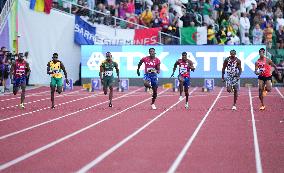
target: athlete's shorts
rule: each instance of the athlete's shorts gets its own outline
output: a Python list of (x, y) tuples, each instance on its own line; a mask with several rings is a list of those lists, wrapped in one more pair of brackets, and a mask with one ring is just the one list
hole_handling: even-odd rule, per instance
[(20, 77), (14, 78), (14, 82), (13, 86), (16, 87), (25, 86), (26, 84), (26, 76), (22, 76), (24, 77)]
[(238, 83), (239, 79), (235, 76), (230, 76), (228, 75), (226, 79), (226, 85), (229, 86), (233, 87), (234, 86), (238, 86)]
[(150, 82), (152, 87), (158, 87), (158, 78), (156, 73), (146, 73), (145, 75), (144, 73), (144, 78), (143, 79)]
[(187, 88), (189, 87), (191, 82), (189, 77), (185, 77), (180, 75), (178, 75), (178, 79), (183, 78), (183, 86)]
[(103, 79), (103, 86), (104, 88), (111, 87), (113, 86), (114, 82), (114, 77), (112, 76), (104, 76)]
[(62, 78), (59, 78), (51, 77), (51, 78), (50, 86), (53, 87), (57, 87), (55, 86), (59, 87), (63, 87), (61, 86), (63, 85)]
[(267, 77), (263, 76), (258, 76), (258, 79), (264, 81), (265, 82), (269, 80), (273, 81), (272, 80), (272, 76)]

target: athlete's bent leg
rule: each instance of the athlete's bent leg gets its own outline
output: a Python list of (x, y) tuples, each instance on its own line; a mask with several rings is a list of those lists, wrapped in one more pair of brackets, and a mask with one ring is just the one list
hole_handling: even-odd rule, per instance
[(179, 86), (180, 96), (182, 96), (183, 88), (184, 78), (180, 76), (179, 75), (178, 81), (179, 79)]
[(234, 102), (233, 106), (236, 106), (236, 104), (238, 97), (238, 86), (236, 85), (233, 86), (234, 92)]
[(51, 97), (52, 107), (50, 108), (54, 109), (55, 108), (54, 105), (54, 99), (55, 89), (56, 87), (55, 86), (51, 86)]
[(22, 92), (21, 95), (21, 104), (24, 104), (25, 95), (26, 85), (25, 80), (21, 85)]
[(151, 104), (154, 104), (157, 97), (157, 90), (158, 86), (152, 86), (153, 91), (152, 100)]
[(151, 89), (151, 86), (150, 81), (146, 80), (144, 80), (144, 86), (147, 88)]
[(58, 94), (61, 94), (63, 89), (62, 90), (62, 86), (57, 86), (57, 90), (56, 90)]
[(267, 80), (265, 83), (266, 90), (267, 92), (271, 92), (272, 88), (272, 84), (271, 80)]
[(259, 90), (259, 98), (261, 102), (261, 105), (263, 108), (264, 104), (263, 96), (264, 86), (264, 81), (262, 80), (258, 80)]
[(112, 103), (113, 93), (113, 86), (110, 86), (109, 89), (110, 89), (109, 96), (109, 107), (112, 107)]

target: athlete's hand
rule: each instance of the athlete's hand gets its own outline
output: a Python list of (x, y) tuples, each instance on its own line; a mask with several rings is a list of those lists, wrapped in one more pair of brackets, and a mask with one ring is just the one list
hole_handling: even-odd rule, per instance
[(195, 68), (191, 68), (191, 71), (194, 72), (195, 70)]
[(69, 80), (66, 78), (65, 78), (67, 86), (68, 84), (69, 86)]
[(140, 72), (137, 68), (137, 75), (140, 76)]
[(102, 78), (100, 79), (101, 81), (102, 86), (103, 84), (104, 83)]
[(118, 78), (118, 82), (120, 82), (120, 78)]
[(225, 82), (225, 80), (226, 79), (222, 78), (222, 82)]
[(240, 76), (236, 76), (236, 79), (239, 80), (240, 78)]
[(49, 71), (48, 74), (53, 74), (53, 71)]

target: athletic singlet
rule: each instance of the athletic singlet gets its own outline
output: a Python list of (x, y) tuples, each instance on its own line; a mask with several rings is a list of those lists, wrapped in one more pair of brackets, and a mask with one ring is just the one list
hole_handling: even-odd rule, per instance
[(237, 65), (237, 58), (234, 60), (232, 60), (229, 56), (228, 60), (227, 69), (226, 67), (227, 75), (233, 77), (239, 76), (238, 75), (239, 71)]
[(183, 59), (179, 59), (178, 61), (179, 67), (179, 74), (184, 77), (190, 77), (190, 73), (189, 62), (187, 61), (185, 62), (181, 60)]
[(63, 76), (61, 72), (62, 72), (61, 66), (61, 62), (59, 61), (58, 61), (55, 63), (52, 61), (49, 62), (50, 70), (53, 71), (53, 74), (51, 74), (52, 77), (57, 78), (62, 78)]
[(113, 77), (113, 68), (118, 67), (118, 64), (116, 62), (112, 61), (109, 62), (105, 60), (105, 61), (102, 62), (101, 67), (103, 68), (104, 72), (103, 74), (104, 76)]
[(155, 57), (156, 58), (152, 59), (148, 56), (143, 58), (142, 59), (142, 60), (145, 64), (145, 73), (155, 73), (156, 71), (156, 67), (159, 63), (160, 65), (160, 61), (159, 59)]
[(19, 78), (25, 76), (26, 74), (26, 62), (24, 60), (21, 62), (17, 60), (16, 59), (15, 66), (15, 71), (14, 75), (15, 73), (15, 78)]
[(258, 59), (257, 61), (257, 65), (260, 71), (260, 75), (258, 76), (269, 77), (272, 75), (271, 72), (271, 66), (266, 63), (266, 58), (263, 59), (265, 60), (262, 60)]

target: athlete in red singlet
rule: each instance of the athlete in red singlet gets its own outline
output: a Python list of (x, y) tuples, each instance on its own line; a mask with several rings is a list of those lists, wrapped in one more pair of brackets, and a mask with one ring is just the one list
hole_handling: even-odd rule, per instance
[(144, 83), (144, 85), (145, 87), (153, 90), (151, 106), (153, 110), (157, 109), (155, 105), (155, 101), (157, 97), (158, 79), (157, 74), (161, 73), (160, 72), (160, 61), (155, 55), (155, 50), (154, 48), (150, 48), (149, 51), (149, 56), (142, 58), (139, 62), (137, 70), (137, 75), (140, 76), (140, 68), (143, 63), (145, 64)]
[(263, 48), (262, 47), (259, 51), (259, 55), (260, 55), (259, 59), (256, 61), (255, 66), (255, 74), (258, 75), (259, 96), (260, 102), (261, 100), (261, 105), (260, 110), (265, 110), (264, 100), (263, 96), (267, 95), (266, 94), (266, 92), (270, 92), (272, 87), (272, 79), (271, 66), (273, 66), (277, 74), (279, 74), (276, 66), (271, 60), (265, 57), (265, 49)]
[(193, 62), (187, 58), (187, 53), (185, 52), (182, 53), (182, 58), (177, 60), (174, 65), (173, 72), (171, 76), (172, 78), (174, 75), (175, 71), (178, 65), (179, 67), (179, 73), (178, 77), (179, 83), (180, 96), (179, 100), (182, 100), (182, 96), (183, 88), (184, 86), (184, 90), (186, 98), (185, 108), (188, 109), (189, 109), (188, 98), (189, 95), (188, 90), (190, 83), (190, 71), (194, 71), (195, 69), (193, 65)]
[(24, 108), (25, 91), (26, 87), (26, 78), (30, 72), (30, 69), (29, 64), (22, 58), (24, 57), (22, 53), (19, 53), (18, 56), (18, 58), (12, 66), (11, 72), (12, 72), (14, 76), (13, 93), (15, 95), (16, 95), (19, 89), (20, 86), (22, 90), (21, 96), (21, 99), (20, 108)]

